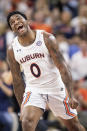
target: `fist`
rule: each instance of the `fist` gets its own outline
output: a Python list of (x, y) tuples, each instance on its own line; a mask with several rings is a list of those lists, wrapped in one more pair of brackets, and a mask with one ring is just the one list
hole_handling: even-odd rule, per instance
[(69, 104), (72, 109), (76, 109), (78, 105), (78, 101), (74, 98), (70, 98), (69, 100)]

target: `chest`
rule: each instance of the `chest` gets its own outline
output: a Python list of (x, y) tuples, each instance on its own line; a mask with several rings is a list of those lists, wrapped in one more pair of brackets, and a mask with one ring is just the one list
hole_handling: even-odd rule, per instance
[(43, 44), (39, 45), (35, 44), (29, 47), (23, 48), (18, 48), (20, 47), (16, 48), (15, 48), (14, 52), (15, 54), (15, 58), (18, 62), (20, 64), (24, 64), (22, 65), (27, 64), (31, 64), (31, 63), (39, 61), (40, 63), (40, 61), (46, 59), (44, 58), (48, 57), (49, 54), (45, 47), (44, 48)]

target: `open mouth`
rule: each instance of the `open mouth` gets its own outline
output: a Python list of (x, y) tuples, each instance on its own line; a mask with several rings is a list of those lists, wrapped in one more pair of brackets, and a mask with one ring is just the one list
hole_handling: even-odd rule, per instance
[(18, 28), (18, 30), (21, 30), (23, 27), (23, 25), (20, 25)]

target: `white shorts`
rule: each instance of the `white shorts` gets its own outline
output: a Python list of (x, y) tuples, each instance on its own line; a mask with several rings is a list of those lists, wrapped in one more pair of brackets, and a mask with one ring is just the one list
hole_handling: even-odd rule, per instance
[(59, 94), (58, 92), (58, 95), (52, 94), (47, 94), (49, 95), (43, 94), (35, 94), (31, 92), (28, 92), (24, 94), (22, 105), (23, 103), (24, 107), (29, 106), (35, 106), (41, 108), (45, 110), (46, 108), (47, 103), (49, 107), (49, 108), (53, 113), (56, 117), (58, 116), (64, 119), (71, 119), (77, 115), (77, 111), (74, 109), (70, 108), (69, 104), (68, 103), (69, 97), (65, 94), (67, 93), (61, 93)]

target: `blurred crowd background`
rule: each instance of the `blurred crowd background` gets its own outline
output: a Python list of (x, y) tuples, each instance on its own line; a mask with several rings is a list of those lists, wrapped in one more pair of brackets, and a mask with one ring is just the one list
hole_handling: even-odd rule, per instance
[[(70, 67), (73, 81), (73, 88), (74, 94), (78, 100), (79, 101), (79, 105), (77, 109), (78, 115), (78, 117), (81, 123), (86, 129), (87, 131), (87, 0), (0, 0), (0, 131), (22, 131), (21, 127), (21, 123), (19, 119), (18, 115), (20, 115), (20, 110), (13, 92), (12, 80), (12, 76), (10, 70), (7, 60), (7, 54), (6, 54), (8, 46), (10, 45), (12, 41), (15, 36), (12, 32), (8, 27), (6, 19), (9, 12), (16, 10), (20, 11), (26, 14), (27, 17), (29, 21), (29, 25), (32, 29), (36, 30), (37, 29), (45, 30), (46, 31), (54, 34), (57, 40), (57, 45), (58, 43), (59, 48), (63, 55), (67, 63)], [(56, 119), (48, 109), (44, 114), (39, 123), (36, 130), (39, 131), (68, 131), (67, 129), (62, 122), (60, 118)]]

